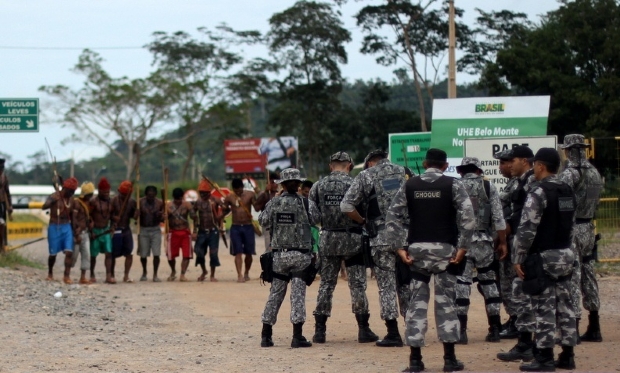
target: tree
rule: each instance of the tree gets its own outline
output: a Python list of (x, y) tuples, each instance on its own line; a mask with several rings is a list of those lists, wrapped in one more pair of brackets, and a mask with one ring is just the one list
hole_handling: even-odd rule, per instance
[(507, 82), (498, 76), (499, 71), (496, 62), (498, 52), (506, 47), (509, 40), (522, 39), (533, 26), (533, 23), (529, 21), (526, 13), (516, 13), (506, 10), (486, 12), (476, 7), (476, 11), (480, 14), (476, 21), (478, 26), (473, 30), (474, 37), (467, 52), (458, 62), (458, 71), (465, 71), (473, 75), (480, 75), (478, 85), (482, 88), (487, 89), (490, 95), (505, 95), (510, 93)]
[(560, 8), (547, 14), (540, 25), (520, 35), (510, 38), (505, 49), (498, 52), (497, 59), (498, 78), (505, 79), (509, 84), (509, 88), (518, 94), (525, 95), (551, 95), (550, 132), (561, 136), (573, 132), (581, 132), (591, 136), (602, 136), (617, 134), (617, 125), (620, 121), (620, 61), (617, 57), (617, 46), (620, 42), (620, 5), (615, 0), (578, 0), (574, 1), (563, 1)]
[(316, 175), (319, 158), (325, 156), (331, 136), (329, 125), (336, 117), (340, 106), (338, 95), (341, 90), (342, 78), (339, 65), (347, 62), (347, 55), (344, 45), (351, 40), (350, 32), (345, 29), (339, 17), (330, 4), (311, 1), (298, 1), (291, 7), (280, 13), (275, 14), (269, 19), (270, 27), (267, 39), (271, 53), (279, 65), (287, 70), (287, 76), (281, 81), (276, 83), (278, 92), (275, 98), (276, 105), (270, 113), (269, 123), (271, 127), (276, 129), (279, 135), (295, 135), (299, 137), (300, 146), (306, 155), (312, 175)]
[[(443, 8), (432, 8), (440, 0), (387, 0), (380, 5), (368, 5), (362, 8), (356, 15), (357, 23), (365, 34), (362, 44), (361, 53), (378, 55), (377, 63), (388, 66), (396, 64), (400, 61), (404, 62), (411, 70), (412, 75), (418, 101), (418, 109), (422, 131), (427, 131), (427, 109), (424, 103), (423, 94), (423, 88), (432, 101), (433, 97), (433, 87), (437, 81), (443, 60), (448, 51), (448, 16), (447, 1), (443, 1)], [(456, 29), (457, 35), (457, 48), (466, 48), (471, 41), (471, 32), (466, 25), (457, 22)], [(385, 35), (387, 29), (394, 35), (392, 41)], [(457, 7), (456, 12), (456, 17), (462, 17), (463, 11)], [(345, 0), (335, 0), (340, 4)], [(429, 67), (432, 71), (430, 75), (428, 71)]]
[[(188, 33), (181, 31), (169, 34), (164, 32), (157, 32), (153, 34), (154, 39), (147, 47), (154, 57), (153, 64), (158, 67), (158, 72), (164, 79), (165, 84), (169, 84), (168, 91), (173, 93), (174, 101), (173, 112), (182, 124), (182, 134), (187, 135), (200, 130), (215, 130), (221, 128), (220, 123), (210, 118), (210, 108), (217, 106), (221, 106), (226, 99), (227, 94), (224, 82), (226, 78), (224, 74), (234, 67), (242, 63), (243, 59), (239, 54), (229, 51), (229, 40), (222, 35), (212, 32), (205, 28), (200, 28), (199, 32), (205, 37), (207, 41), (196, 40)], [(187, 173), (195, 154), (195, 136), (186, 136), (187, 155), (182, 172), (182, 180), (186, 179)], [(234, 33), (232, 29), (226, 28), (227, 32)]]
[[(130, 178), (135, 165), (135, 158), (138, 152), (144, 153), (163, 144), (184, 140), (184, 138), (176, 139), (154, 140), (154, 134), (161, 130), (170, 118), (170, 94), (165, 89), (168, 84), (163, 84), (163, 77), (155, 73), (144, 79), (113, 78), (102, 67), (103, 60), (98, 53), (88, 50), (83, 51), (73, 71), (86, 77), (81, 89), (73, 90), (64, 85), (42, 86), (39, 90), (47, 93), (59, 102), (63, 125), (73, 127), (78, 132), (67, 141), (93, 142), (104, 146), (124, 163), (126, 170), (126, 178)], [(126, 146), (124, 151), (119, 151), (114, 143), (120, 139)]]

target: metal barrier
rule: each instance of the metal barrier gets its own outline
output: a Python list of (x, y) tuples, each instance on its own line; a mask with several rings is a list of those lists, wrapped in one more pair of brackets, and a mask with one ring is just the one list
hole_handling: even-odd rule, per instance
[(8, 234), (8, 241), (23, 239), (38, 238), (43, 236), (43, 230), (44, 226), (43, 222), (8, 222), (7, 226)]
[(595, 221), (596, 231), (601, 234), (601, 239), (598, 243), (598, 254), (600, 262), (620, 262), (620, 234), (620, 206), (618, 197), (610, 197), (608, 198), (601, 198)]

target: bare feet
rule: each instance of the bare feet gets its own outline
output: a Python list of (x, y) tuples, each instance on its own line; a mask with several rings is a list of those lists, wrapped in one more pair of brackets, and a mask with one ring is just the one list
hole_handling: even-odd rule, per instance
[(240, 283), (244, 283), (245, 281), (244, 277), (240, 276), (239, 275), (237, 282)]
[(123, 279), (123, 282), (128, 283), (133, 283), (134, 281), (130, 278), (127, 276), (126, 275)]
[(105, 283), (110, 284), (116, 284), (116, 280), (114, 278), (110, 277), (106, 278), (106, 279)]
[(153, 280), (153, 282), (161, 282), (161, 279), (157, 278), (159, 277), (154, 277)]
[(63, 281), (64, 283), (69, 285), (73, 284), (73, 282), (70, 277), (63, 277)]
[(250, 278), (248, 273), (247, 272), (244, 276), (244, 280), (246, 281), (250, 281)]
[(90, 283), (92, 284), (97, 283), (97, 281), (95, 277), (91, 277), (90, 279)]
[(179, 279), (180, 282), (189, 282), (189, 280), (185, 277), (186, 276), (182, 274)]
[(176, 280), (176, 276), (175, 274), (171, 274), (167, 279), (167, 281), (171, 282)]
[(91, 284), (91, 282), (85, 278), (80, 278), (79, 283), (79, 284), (83, 285), (87, 285)]
[(198, 283), (199, 282), (203, 282), (205, 279), (207, 274), (205, 273), (202, 274), (202, 275), (197, 278)]
[(218, 282), (218, 280), (214, 277), (210, 277), (210, 281), (213, 282)]
[(54, 279), (52, 275), (48, 275), (46, 279), (46, 281), (54, 281)]

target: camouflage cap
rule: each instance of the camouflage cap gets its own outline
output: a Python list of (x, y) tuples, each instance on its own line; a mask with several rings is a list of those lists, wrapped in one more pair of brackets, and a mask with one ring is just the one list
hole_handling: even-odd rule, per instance
[(339, 151), (331, 156), (330, 159), (330, 163), (331, 161), (348, 162), (352, 162), (352, 158), (347, 153), (343, 151)]
[(464, 157), (461, 163), (461, 165), (456, 167), (457, 172), (460, 172), (469, 169), (475, 169), (482, 170), (481, 167), (481, 163), (479, 159), (475, 157)]
[(575, 148), (585, 148), (590, 146), (589, 144), (585, 143), (585, 138), (583, 135), (579, 134), (569, 134), (564, 137), (564, 143), (561, 147), (562, 149)]
[(495, 159), (507, 161), (512, 160), (514, 157), (511, 149), (507, 149), (502, 151), (501, 151), (494, 154), (493, 156)]
[(301, 177), (301, 175), (299, 170), (295, 168), (288, 168), (283, 170), (282, 170), (280, 174), (280, 179), (276, 180), (275, 179), (275, 183), (280, 184), (287, 181), (298, 181), (302, 182), (307, 179)]
[(382, 156), (380, 157), (386, 158), (388, 157), (388, 153), (385, 150), (381, 149), (377, 149), (372, 151), (365, 157), (364, 162), (364, 170), (368, 168), (368, 164), (369, 160), (377, 156)]

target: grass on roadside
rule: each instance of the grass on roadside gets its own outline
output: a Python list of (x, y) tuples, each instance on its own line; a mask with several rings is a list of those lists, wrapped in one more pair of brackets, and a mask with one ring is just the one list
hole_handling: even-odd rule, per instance
[(20, 266), (25, 266), (39, 269), (43, 269), (45, 268), (42, 264), (35, 262), (23, 257), (15, 251), (11, 251), (0, 255), (0, 267), (4, 267), (13, 268)]
[(609, 276), (620, 276), (620, 263), (614, 262), (599, 262), (595, 264), (595, 272), (602, 275)]
[(15, 213), (11, 216), (13, 217), (13, 222), (43, 222), (43, 220), (37, 216), (33, 215), (34, 214), (20, 213)]

